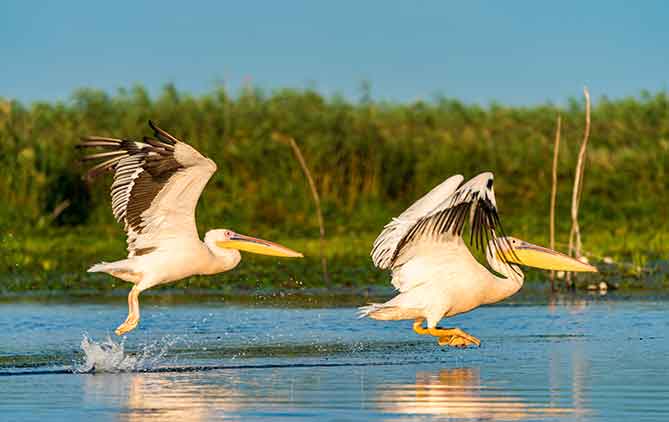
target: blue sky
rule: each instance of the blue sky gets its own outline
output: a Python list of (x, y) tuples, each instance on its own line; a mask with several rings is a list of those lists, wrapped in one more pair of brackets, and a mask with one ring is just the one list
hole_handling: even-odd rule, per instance
[(667, 89), (669, 77), (669, 3), (658, 1), (564, 1), (560, 2), (518, 1), (461, 2), (439, 1), (203, 1), (25, 1), (11, 0), (0, 3), (0, 96), (28, 102), (39, 100), (66, 100), (77, 87), (95, 87), (111, 92), (140, 82), (155, 94), (168, 81), (193, 94), (204, 93), (223, 81), (232, 91), (249, 82), (269, 91), (285, 87), (316, 89), (325, 94), (339, 93), (357, 100), (362, 80), (370, 81), (374, 99), (404, 101), (429, 99), (438, 94), (484, 104), (494, 101), (509, 104), (563, 103), (569, 96), (580, 96), (583, 85), (588, 85), (595, 98), (604, 94), (613, 98), (638, 94), (643, 88), (652, 92)]

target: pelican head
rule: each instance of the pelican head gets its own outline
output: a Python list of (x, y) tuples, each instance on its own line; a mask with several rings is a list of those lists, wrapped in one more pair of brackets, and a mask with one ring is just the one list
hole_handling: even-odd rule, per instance
[(496, 243), (495, 257), (503, 261), (504, 260), (510, 263), (528, 266), (542, 269), (575, 272), (598, 272), (597, 268), (559, 252), (518, 239), (514, 237), (507, 236), (507, 237), (497, 239)]
[(223, 229), (209, 231), (205, 237), (205, 243), (211, 244), (212, 243), (218, 248), (241, 251), (249, 252), (257, 254), (267, 255), (281, 257), (303, 257), (302, 253), (290, 249), (281, 245), (265, 240), (244, 235), (235, 232), (231, 230)]

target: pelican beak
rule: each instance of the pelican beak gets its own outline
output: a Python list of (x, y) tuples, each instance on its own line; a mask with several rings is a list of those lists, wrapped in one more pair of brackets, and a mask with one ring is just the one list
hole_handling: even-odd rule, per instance
[(216, 245), (222, 248), (233, 249), (259, 254), (282, 257), (303, 257), (303, 254), (278, 244), (261, 239), (234, 233), (229, 240), (217, 241)]
[(562, 253), (517, 239), (513, 239), (510, 243), (512, 251), (505, 254), (506, 260), (512, 263), (549, 270), (553, 270), (575, 272), (598, 272), (597, 268)]

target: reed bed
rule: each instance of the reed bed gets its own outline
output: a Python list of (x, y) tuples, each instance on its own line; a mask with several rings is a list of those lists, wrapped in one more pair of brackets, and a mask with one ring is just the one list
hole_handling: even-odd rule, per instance
[[(218, 163), (219, 169), (205, 191), (198, 209), (199, 229), (225, 227), (266, 237), (319, 239), (319, 222), (307, 184), (290, 148), (272, 139), (273, 132), (295, 138), (311, 171), (329, 236), (372, 236), (391, 218), (429, 189), (455, 172), (469, 177), (489, 169), (496, 174), (496, 193), (507, 232), (548, 244), (555, 120), (559, 112), (562, 122), (557, 169), (557, 198), (570, 198), (579, 145), (584, 131), (584, 102), (578, 98), (561, 108), (549, 104), (527, 107), (469, 105), (446, 97), (403, 104), (370, 101), (352, 102), (340, 97), (325, 97), (311, 90), (281, 90), (269, 93), (249, 87), (233, 98), (223, 87), (201, 96), (192, 96), (169, 85), (155, 98), (139, 86), (110, 95), (94, 89), (79, 90), (66, 102), (22, 104), (16, 101), (0, 100), (0, 199), (0, 228), (5, 239), (71, 231), (103, 233), (113, 240), (122, 237), (109, 211), (109, 179), (86, 183), (74, 146), (82, 135), (103, 135), (138, 139), (150, 133), (147, 122), (150, 118), (176, 136), (188, 142)], [(645, 252), (658, 255), (668, 251), (661, 234), (669, 232), (669, 97), (666, 92), (642, 93), (638, 96), (617, 100), (600, 99), (593, 104), (587, 179), (583, 183), (579, 219), (581, 223), (584, 252), (607, 254), (607, 245), (590, 242), (605, 237), (593, 234), (605, 231), (624, 244), (625, 239), (653, 238)], [(556, 210), (556, 247), (565, 250), (569, 232), (570, 201), (560, 200)], [(611, 251), (622, 247), (611, 240)]]

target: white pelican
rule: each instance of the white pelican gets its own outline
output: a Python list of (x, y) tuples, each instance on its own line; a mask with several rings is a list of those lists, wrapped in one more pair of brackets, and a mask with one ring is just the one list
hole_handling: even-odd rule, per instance
[(135, 284), (128, 296), (129, 313), (127, 319), (115, 331), (117, 335), (122, 335), (134, 329), (140, 321), (139, 298), (141, 292), (154, 286), (171, 282), (193, 275), (210, 275), (230, 270), (238, 265), (241, 258), (240, 251), (283, 257), (303, 257), (300, 253), (274, 243), (222, 229), (207, 231), (203, 243), (199, 238), (195, 218), (196, 205), (203, 189), (217, 168), (216, 164), (188, 145), (148, 121), (154, 132), (155, 139), (145, 137), (141, 142), (94, 136), (84, 138), (79, 148), (98, 147), (106, 151), (86, 156), (84, 160), (104, 160), (89, 170), (88, 174), (90, 178), (104, 171), (114, 171), (114, 179), (111, 188), (112, 210), (117, 222), (122, 223), (127, 234), (128, 259), (107, 263), (103, 262), (91, 267), (87, 272), (103, 272)]
[[(470, 311), (481, 305), (496, 303), (516, 293), (523, 286), (524, 276), (517, 264), (553, 270), (596, 272), (596, 268), (558, 252), (511, 237), (505, 237), (498, 216), (493, 187), (493, 174), (486, 171), (462, 185), (463, 175), (454, 175), (443, 182), (386, 225), (374, 243), (371, 255), (374, 263), (379, 269), (392, 269), (392, 283), (400, 293), (392, 299), (382, 304), (372, 304), (360, 308), (360, 317), (368, 316), (378, 320), (414, 320), (413, 329), (418, 334), (436, 336), (439, 344), (460, 347), (480, 344), (480, 340), (458, 328), (438, 328), (437, 323), (443, 318)], [(472, 256), (461, 235), (468, 216), (470, 221), (470, 242), (480, 249), (487, 242), (486, 257), (491, 269), (504, 277), (497, 276), (484, 267)], [(426, 329), (421, 325), (427, 320)]]

